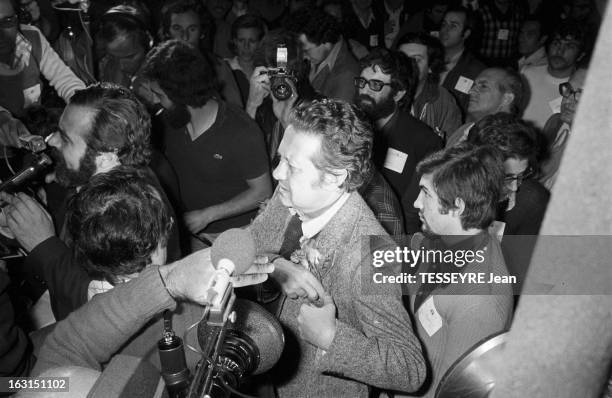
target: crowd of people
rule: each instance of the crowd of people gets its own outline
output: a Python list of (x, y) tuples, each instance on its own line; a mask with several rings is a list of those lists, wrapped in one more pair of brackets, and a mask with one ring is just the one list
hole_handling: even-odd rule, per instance
[[(605, 3), (592, 0), (176, 0), (170, 1), (0, 0), (0, 179), (10, 178), (32, 155), (23, 143), (31, 136), (43, 136), (55, 165), (43, 182), (0, 193), (0, 244), (7, 252), (0, 271), (0, 377), (72, 375), (82, 381), (72, 393), (86, 395), (114, 355), (131, 355), (161, 366), (154, 348), (163, 330), (162, 311), (171, 311), (176, 331), (181, 334), (200, 319), (207, 300), (203, 291), (214, 271), (209, 249), (224, 231), (243, 227), (252, 238), (258, 255), (245, 275), (234, 277), (237, 295), (258, 301), (282, 323), (286, 346), (278, 364), (260, 382), (260, 396), (299, 397), (435, 396), (440, 380), (454, 363), (480, 341), (508, 330), (572, 129)], [(384, 267), (373, 266), (373, 253), (400, 245), (416, 251), (474, 252), (481, 256), (457, 267), (443, 260), (387, 261)], [(495, 275), (511, 284), (455, 284), (439, 280), (371, 285), (377, 272), (387, 276), (450, 273)], [(188, 351), (187, 364), (193, 370), (199, 357)]]

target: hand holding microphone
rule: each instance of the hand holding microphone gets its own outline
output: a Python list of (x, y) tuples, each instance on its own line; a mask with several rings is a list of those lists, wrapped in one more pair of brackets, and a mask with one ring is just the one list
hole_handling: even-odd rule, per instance
[[(230, 274), (233, 276), (227, 278), (227, 284), (231, 281), (234, 287), (239, 287), (262, 283), (268, 278), (268, 274), (274, 271), (274, 266), (270, 264), (252, 264), (255, 257), (255, 249), (254, 242), (248, 231), (236, 229), (231, 229), (221, 234), (214, 243), (212, 248), (203, 249), (160, 269), (168, 291), (174, 298), (192, 301), (202, 305), (210, 305), (210, 294), (209, 290), (212, 281), (217, 277), (215, 291), (222, 290), (223, 274)], [(214, 266), (221, 262), (221, 268), (217, 270)], [(233, 270), (228, 261), (233, 263)], [(225, 258), (227, 261), (219, 261)]]

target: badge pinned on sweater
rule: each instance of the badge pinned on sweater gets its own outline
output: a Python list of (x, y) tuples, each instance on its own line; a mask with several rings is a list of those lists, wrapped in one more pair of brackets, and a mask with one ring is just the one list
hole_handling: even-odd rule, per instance
[(500, 29), (498, 30), (497, 39), (503, 41), (507, 41), (509, 38), (509, 29)]
[(460, 76), (454, 88), (456, 90), (465, 94), (469, 94), (469, 92), (474, 82), (473, 80), (463, 76)]
[(443, 321), (435, 306), (434, 301), (434, 297), (430, 296), (421, 305), (417, 311), (417, 316), (419, 321), (429, 337), (433, 336), (443, 325)]
[(384, 168), (394, 171), (401, 174), (403, 171), (408, 155), (405, 153), (395, 149), (389, 148), (387, 152), (384, 164)]
[(373, 34), (369, 36), (369, 46), (372, 47), (377, 47), (379, 42), (377, 34)]
[(41, 85), (39, 84), (34, 85), (34, 86), (27, 88), (23, 90), (24, 100), (24, 107), (30, 106), (30, 105), (38, 103), (39, 100), (41, 95)]

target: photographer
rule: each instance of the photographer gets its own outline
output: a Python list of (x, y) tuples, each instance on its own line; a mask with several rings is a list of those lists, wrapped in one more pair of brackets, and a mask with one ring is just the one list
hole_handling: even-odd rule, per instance
[[(303, 61), (303, 53), (295, 35), (286, 31), (276, 31), (268, 34), (264, 37), (255, 58), (256, 67), (250, 81), (250, 92), (247, 104), (247, 111), (258, 123), (264, 132), (269, 156), (273, 167), (277, 156), (277, 149), (283, 137), (285, 129), (288, 125), (289, 114), (293, 109), (301, 104), (325, 98), (312, 87), (308, 79), (309, 65), (307, 61)], [(399, 201), (389, 185), (378, 171), (374, 170), (370, 180), (359, 188), (359, 192), (374, 213), (377, 219), (389, 234), (393, 236), (404, 234), (403, 217)], [(277, 68), (280, 49), (280, 60), (286, 59), (286, 68)], [(287, 56), (283, 57), (284, 48)]]
[(301, 103), (323, 98), (312, 86), (308, 79), (309, 66), (303, 59), (303, 53), (295, 35), (287, 31), (273, 31), (264, 36), (259, 47), (254, 56), (255, 69), (250, 78), (249, 96), (247, 100), (246, 110), (250, 117), (255, 119), (263, 131), (266, 138), (268, 152), (271, 160), (275, 157), (277, 148), (287, 124), (287, 117), (292, 108)]

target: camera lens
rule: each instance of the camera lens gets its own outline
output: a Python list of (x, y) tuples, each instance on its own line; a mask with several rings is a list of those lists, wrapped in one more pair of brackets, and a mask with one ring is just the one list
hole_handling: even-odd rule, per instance
[(286, 100), (292, 96), (292, 90), (285, 77), (278, 77), (273, 79), (271, 83), (271, 89), (272, 93), (277, 100)]

